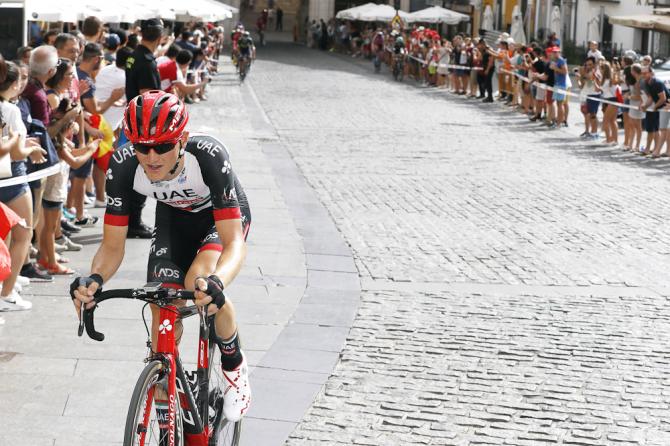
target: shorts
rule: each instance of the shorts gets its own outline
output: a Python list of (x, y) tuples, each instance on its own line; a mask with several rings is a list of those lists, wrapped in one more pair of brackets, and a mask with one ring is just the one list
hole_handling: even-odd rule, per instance
[[(5, 203), (5, 204), (11, 202), (25, 193), (29, 190), (28, 183), (24, 182), (19, 184), (2, 187), (0, 185), (0, 202)], [(25, 161), (12, 161), (11, 166), (12, 178), (26, 175), (26, 165)]]
[(61, 169), (56, 173), (46, 178), (43, 196), (42, 195), (43, 201), (63, 203), (66, 199), (67, 193), (68, 166), (64, 161), (60, 161)]
[(536, 85), (535, 95), (535, 99), (539, 101), (543, 101), (545, 100), (546, 92), (548, 90), (543, 89), (545, 88), (537, 87)]
[[(566, 92), (562, 91), (554, 91), (553, 94), (553, 99), (557, 102), (562, 102), (566, 100), (567, 96)], [(565, 90), (568, 88), (564, 85), (555, 85), (554, 87), (558, 89)]]
[(586, 104), (587, 108), (587, 113), (590, 114), (595, 115), (599, 112), (598, 111), (600, 105), (599, 101), (592, 99), (595, 98), (600, 98), (600, 95), (588, 95)]
[(651, 133), (659, 131), (660, 120), (659, 111), (654, 111), (652, 112), (646, 112), (645, 117), (644, 126), (644, 130), (649, 133)]
[(84, 179), (88, 178), (91, 174), (93, 165), (93, 159), (91, 158), (84, 163), (81, 167), (75, 169), (71, 169), (71, 175), (75, 178)]
[(670, 112), (663, 111), (659, 111), (659, 129), (662, 130), (667, 130), (670, 126)]
[(456, 75), (459, 76), (466, 76), (469, 74), (469, 70), (465, 69), (456, 69)]
[(42, 207), (45, 209), (54, 210), (58, 210), (62, 209), (63, 203), (64, 202), (58, 202), (42, 199)]
[[(636, 108), (632, 108), (630, 109), (629, 110), (629, 116), (631, 119), (640, 120), (644, 118), (645, 113), (640, 110)], [(641, 104), (641, 100), (630, 100), (629, 103), (632, 107), (639, 107)]]
[(545, 97), (545, 102), (548, 104), (553, 104), (554, 100), (553, 94), (554, 92), (550, 90), (546, 90)]
[[(147, 282), (161, 282), (165, 287), (183, 288), (186, 275), (198, 253), (207, 250), (222, 251), (222, 247), (214, 221), (213, 212), (211, 208), (195, 213), (186, 211), (158, 202), (156, 208), (155, 227), (148, 261)], [(240, 207), (243, 234), (246, 241), (251, 221), (250, 210), (248, 206)]]

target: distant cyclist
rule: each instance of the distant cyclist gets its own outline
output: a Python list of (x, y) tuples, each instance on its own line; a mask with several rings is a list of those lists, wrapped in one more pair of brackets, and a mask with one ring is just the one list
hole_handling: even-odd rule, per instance
[[(250, 404), (251, 392), (249, 385), (247, 361), (240, 347), (234, 306), (223, 293), (239, 272), (246, 254), (246, 237), (250, 226), (251, 216), (246, 196), (232, 168), (227, 148), (219, 141), (208, 135), (190, 135), (185, 129), (189, 116), (184, 104), (175, 96), (166, 92), (151, 90), (136, 97), (127, 105), (123, 121), (123, 129), (130, 143), (117, 150), (112, 157), (107, 174), (107, 204), (102, 242), (93, 259), (90, 276), (75, 279), (71, 286), (71, 293), (76, 308), (90, 303), (94, 295), (116, 272), (123, 261), (131, 201), (136, 193), (157, 199), (155, 228), (149, 253), (147, 277), (148, 282), (160, 282), (163, 287), (196, 290), (196, 306), (208, 305), (215, 314), (216, 341), (221, 352), (221, 364), (225, 378), (223, 411), (228, 421), (237, 421), (245, 414)], [(155, 350), (159, 323), (159, 308), (152, 305), (152, 350)], [(178, 340), (183, 330), (180, 322), (175, 332)]]
[(244, 24), (238, 23), (235, 29), (231, 32), (232, 50), (231, 54), (231, 58), (233, 62), (237, 67), (238, 64), (239, 55), (238, 46), (238, 42), (244, 32)]
[(247, 68), (247, 64), (250, 64), (252, 60), (254, 60), (256, 56), (256, 50), (253, 39), (248, 31), (244, 31), (239, 39), (237, 43), (238, 47), (239, 60), (238, 62), (239, 70), (241, 73)]

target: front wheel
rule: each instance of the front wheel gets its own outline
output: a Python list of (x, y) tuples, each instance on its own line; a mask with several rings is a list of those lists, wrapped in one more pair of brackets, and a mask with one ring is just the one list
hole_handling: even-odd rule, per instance
[(124, 440), (123, 446), (161, 446), (169, 444), (169, 437), (174, 435), (174, 444), (178, 446), (184, 446), (182, 418), (180, 404), (176, 404), (176, 418), (172, 426), (168, 419), (167, 400), (167, 376), (161, 362), (155, 360), (148, 363), (138, 378), (131, 400), (126, 421)]

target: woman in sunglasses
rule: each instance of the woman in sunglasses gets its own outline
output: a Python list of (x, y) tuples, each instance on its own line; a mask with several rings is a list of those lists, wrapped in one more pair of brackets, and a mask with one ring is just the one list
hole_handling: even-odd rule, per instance
[[(148, 282), (161, 282), (164, 287), (198, 290), (196, 304), (214, 306), (217, 340), (222, 353), (222, 369), (227, 378), (224, 391), (224, 413), (229, 421), (239, 420), (249, 408), (250, 394), (246, 360), (240, 348), (234, 308), (231, 301), (224, 298), (222, 290), (231, 283), (241, 268), (246, 252), (245, 242), (251, 220), (250, 210), (243, 190), (231, 166), (228, 151), (222, 143), (209, 135), (190, 135), (185, 129), (189, 116), (184, 105), (175, 95), (159, 91), (148, 91), (131, 100), (124, 113), (123, 128), (130, 143), (115, 152), (109, 166), (106, 186), (108, 195), (103, 240), (92, 262), (91, 275), (82, 279), (86, 286), (81, 286), (78, 278), (72, 283), (71, 292), (76, 307), (90, 302), (93, 295), (118, 269), (123, 259), (128, 226), (131, 196), (134, 191), (157, 200), (155, 230), (149, 257), (147, 278)], [(157, 308), (152, 308), (152, 341), (155, 349), (159, 322)], [(181, 324), (177, 329), (177, 337), (181, 332)]]

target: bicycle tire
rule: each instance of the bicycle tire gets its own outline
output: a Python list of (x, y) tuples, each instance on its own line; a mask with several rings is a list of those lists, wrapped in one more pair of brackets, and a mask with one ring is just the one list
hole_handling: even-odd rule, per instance
[[(158, 385), (165, 390), (163, 364), (155, 359), (147, 364), (139, 376), (132, 395), (127, 415), (123, 446), (160, 446), (168, 443), (162, 441), (156, 413), (152, 410), (153, 400), (153, 392)], [(183, 430), (181, 407), (178, 401), (176, 405), (175, 440), (175, 446), (184, 446)], [(169, 435), (166, 431), (162, 436)], [(146, 433), (143, 439), (142, 433)], [(148, 408), (146, 402), (150, 403)]]
[[(210, 384), (209, 382), (210, 393), (209, 397), (210, 407), (209, 421), (212, 434), (208, 446), (238, 446), (240, 442), (243, 419), (233, 423), (226, 420), (223, 415), (223, 377), (220, 364), (220, 353), (213, 336), (210, 341), (209, 356), (209, 374)], [(212, 333), (214, 330), (214, 326), (212, 323), (211, 327)]]

